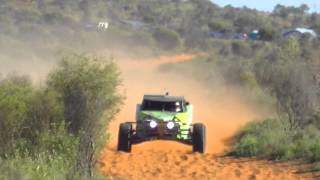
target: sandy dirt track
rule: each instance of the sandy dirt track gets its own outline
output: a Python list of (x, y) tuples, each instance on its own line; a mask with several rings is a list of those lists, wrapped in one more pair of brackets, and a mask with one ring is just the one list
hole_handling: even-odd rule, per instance
[[(118, 61), (120, 67), (122, 71), (123, 83), (123, 90), (127, 97), (124, 106), (114, 122), (110, 125), (109, 130), (111, 134), (111, 141), (105, 148), (99, 161), (102, 173), (108, 176), (112, 179), (135, 179), (139, 180), (160, 179), (166, 180), (187, 179), (220, 179), (224, 180), (235, 179), (268, 179), (283, 180), (313, 178), (313, 176), (298, 174), (298, 167), (285, 163), (276, 163), (264, 160), (244, 159), (238, 159), (222, 156), (228, 148), (225, 145), (225, 140), (234, 134), (241, 126), (250, 121), (264, 117), (266, 113), (261, 111), (255, 106), (249, 103), (238, 94), (236, 90), (230, 90), (230, 88), (217, 80), (217, 85), (209, 88), (198, 82), (175, 73), (164, 73), (157, 70), (158, 66), (164, 63), (173, 63), (192, 59), (194, 55), (183, 54), (176, 56), (165, 56), (155, 59), (139, 60), (135, 60), (128, 58), (124, 58)], [(140, 102), (144, 93), (153, 93), (157, 94), (166, 92), (169, 91), (174, 95), (184, 95), (194, 106), (194, 122), (203, 122), (207, 127), (207, 154), (193, 154), (191, 147), (174, 142), (158, 141), (143, 143), (134, 146), (131, 154), (116, 151), (118, 127), (121, 122), (130, 121), (134, 121), (136, 104)]]
[[(116, 152), (114, 149), (106, 148), (104, 152), (103, 160), (101, 163), (101, 171), (112, 178), (110, 179), (134, 179), (138, 180), (147, 179), (147, 180), (152, 179), (173, 180), (178, 179), (207, 179), (230, 180), (236, 179), (253, 180), (255, 179), (260, 180), (279, 180), (310, 179), (305, 176), (297, 175), (297, 168), (287, 163), (276, 163), (269, 161), (263, 160), (247, 159), (243, 158), (237, 159), (230, 157), (226, 157), (215, 154), (194, 154), (189, 147), (170, 142), (159, 142), (151, 142), (134, 146), (133, 152), (131, 154)], [(166, 147), (171, 147), (175, 146), (174, 150), (163, 149)]]

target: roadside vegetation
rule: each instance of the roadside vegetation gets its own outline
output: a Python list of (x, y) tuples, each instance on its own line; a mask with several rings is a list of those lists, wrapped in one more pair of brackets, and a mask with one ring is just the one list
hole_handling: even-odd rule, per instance
[[(206, 55), (197, 57), (192, 61), (175, 64), (168, 64), (164, 65), (159, 69), (162, 71), (177, 71), (194, 78), (206, 84), (216, 84), (220, 82), (226, 83), (231, 89), (235, 89), (243, 96), (247, 96), (255, 104), (260, 106), (265, 105), (274, 108), (274, 113), (269, 118), (258, 120), (248, 124), (240, 130), (235, 136), (233, 140), (234, 144), (231, 150), (232, 155), (243, 157), (256, 157), (280, 160), (304, 159), (313, 162), (320, 161), (319, 141), (320, 129), (320, 62), (318, 50), (320, 46), (319, 40), (310, 40), (306, 37), (302, 38), (292, 38), (271, 42), (253, 42), (249, 43), (240, 41), (228, 42), (225, 41), (217, 42), (216, 48)], [(213, 85), (212, 90), (216, 88)]]
[(234, 147), (234, 154), (240, 156), (249, 156), (268, 157), (268, 158), (284, 160), (302, 158), (312, 161), (320, 161), (319, 157), (320, 153), (319, 149), (320, 117), (320, 102), (319, 55), (317, 51), (319, 47), (319, 41), (312, 42), (308, 41), (293, 39), (289, 39), (279, 43), (278, 47), (273, 48), (265, 55), (260, 57), (256, 62), (252, 72), (258, 83), (258, 85), (276, 99), (275, 105), (277, 112), (274, 117), (265, 120), (254, 122), (249, 124), (241, 130), (238, 137), (238, 142)]
[(87, 179), (95, 177), (98, 178), (96, 168), (97, 158), (107, 138), (106, 134), (106, 127), (118, 110), (122, 97), (117, 92), (117, 88), (120, 82), (117, 67), (111, 62), (102, 58), (76, 54), (67, 54), (62, 56), (56, 69), (49, 74), (46, 84), (39, 88), (34, 87), (28, 77), (23, 76), (9, 75), (1, 79), (0, 84), (0, 115), (1, 119), (0, 124), (0, 179)]

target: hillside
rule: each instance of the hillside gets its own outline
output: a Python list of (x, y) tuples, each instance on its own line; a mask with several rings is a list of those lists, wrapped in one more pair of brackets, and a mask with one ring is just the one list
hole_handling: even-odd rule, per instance
[[(2, 16), (0, 22), (0, 35), (11, 36), (20, 38), (26, 41), (41, 42), (55, 41), (56, 39), (65, 40), (75, 46), (82, 39), (88, 41), (88, 36), (93, 38), (98, 22), (109, 22), (110, 26), (110, 30), (99, 35), (99, 39), (105, 39), (106, 42), (111, 37), (126, 38), (127, 41), (139, 39), (146, 43), (151, 43), (152, 40), (159, 31), (170, 37), (182, 38), (183, 46), (189, 48), (210, 48), (215, 43), (210, 41), (209, 32), (222, 32), (249, 33), (256, 29), (263, 31), (263, 39), (270, 40), (277, 38), (283, 30), (290, 28), (301, 27), (313, 27), (319, 31), (320, 17), (318, 14), (307, 14), (308, 7), (304, 4), (296, 8), (277, 5), (272, 13), (261, 12), (246, 8), (234, 8), (231, 6), (219, 7), (208, 0), (191, 0), (185, 1), (175, 0), (161, 1), (139, 0), (130, 0), (108, 1), (97, 0), (91, 1), (86, 0), (76, 1), (44, 0), (32, 1), (16, 0), (1, 2), (0, 12)], [(174, 40), (170, 40), (165, 41), (162, 36), (161, 40), (155, 38), (157, 43), (168, 45), (172, 44)], [(132, 37), (127, 33), (133, 33)]]

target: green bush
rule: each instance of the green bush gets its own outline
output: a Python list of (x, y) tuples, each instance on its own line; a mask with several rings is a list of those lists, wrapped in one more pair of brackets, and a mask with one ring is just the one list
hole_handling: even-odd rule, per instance
[(310, 160), (316, 161), (320, 161), (320, 143), (318, 139), (315, 144), (314, 143), (310, 149), (311, 153), (312, 153), (310, 158), (312, 159)]
[(1, 98), (0, 105), (0, 157), (8, 155), (8, 153), (12, 153), (15, 148), (15, 142), (21, 137), (21, 133), (24, 128), (24, 122), (27, 117), (28, 105), (32, 95), (32, 91), (31, 82), (25, 77), (14, 76), (10, 76), (0, 81), (0, 100)]
[(166, 28), (158, 28), (160, 29), (155, 29), (157, 30), (153, 33), (153, 37), (157, 43), (158, 46), (163, 50), (170, 51), (178, 49), (181, 47), (181, 41), (180, 37), (178, 33), (172, 30), (170, 30)]
[(239, 41), (234, 41), (233, 43), (232, 41), (231, 47), (233, 54), (239, 56), (245, 57), (249, 58), (247, 57), (252, 57), (252, 50), (250, 46), (245, 42)]
[(287, 159), (304, 158), (313, 161), (320, 161), (320, 130), (314, 126), (310, 125), (302, 129), (291, 129), (288, 120), (284, 119), (281, 120), (277, 119), (269, 119), (259, 122), (253, 122), (248, 125), (241, 131), (238, 143), (234, 145), (233, 153), (237, 156), (242, 156), (246, 157), (251, 156), (266, 157), (274, 159), (289, 160)]
[(246, 71), (242, 71), (244, 72), (240, 73), (240, 77), (241, 81), (251, 89), (253, 90), (259, 88), (259, 85), (253, 72), (248, 70)]
[(232, 24), (224, 19), (218, 20), (216, 19), (208, 23), (208, 27), (209, 27), (211, 31), (227, 32), (231, 32), (233, 27), (232, 28)]
[(50, 75), (46, 86), (41, 88), (36, 88), (32, 87), (31, 82), (24, 76), (9, 76), (0, 80), (0, 173), (0, 179), (87, 179), (97, 177), (94, 173), (98, 154), (105, 143), (106, 139), (106, 127), (118, 110), (122, 98), (117, 92), (117, 88), (120, 82), (117, 68), (114, 63), (90, 56), (73, 54), (63, 56), (60, 64)]
[(277, 33), (276, 29), (274, 29), (271, 25), (267, 26), (267, 25), (265, 26), (259, 30), (259, 32), (261, 40), (269, 41), (274, 40), (275, 37)]
[(78, 172), (73, 173), (73, 156), (71, 157), (60, 154), (51, 155), (50, 153), (42, 153), (35, 157), (28, 156), (22, 157), (24, 156), (17, 155), (8, 159), (0, 159), (0, 179), (5, 179), (3, 180), (12, 179), (37, 180), (65, 179), (81, 179)]
[(117, 112), (122, 98), (117, 92), (117, 88), (120, 84), (119, 73), (115, 64), (102, 58), (76, 54), (67, 54), (69, 55), (64, 55), (57, 69), (49, 75), (48, 84), (49, 89), (56, 91), (62, 99), (64, 108), (64, 115), (68, 131), (78, 137), (79, 137), (79, 149), (77, 163), (78, 168), (81, 169), (81, 174), (85, 177), (89, 177), (93, 175), (93, 173), (96, 161), (96, 155), (104, 144), (106, 128), (109, 123)]
[(58, 103), (54, 93), (48, 92), (38, 91), (33, 88), (27, 77), (23, 76), (10, 75), (0, 81), (0, 130), (0, 162), (0, 179), (60, 179), (65, 176), (72, 170), (77, 154), (76, 148), (78, 144), (77, 138), (69, 135), (65, 132), (63, 124), (63, 117), (60, 110), (61, 106)]
[(241, 140), (240, 143), (236, 145), (235, 150), (235, 155), (240, 156), (247, 157), (256, 156), (258, 152), (259, 148), (259, 142), (256, 136), (248, 134), (249, 135), (245, 135)]
[(30, 144), (30, 151), (32, 151), (32, 147), (36, 147), (41, 146), (41, 140), (44, 134), (48, 133), (53, 134), (57, 134), (59, 130), (64, 123), (63, 105), (58, 96), (56, 92), (48, 90), (34, 90), (32, 97), (28, 105), (27, 116), (23, 125), (24, 127), (22, 134), (22, 138), (26, 139)]
[[(243, 136), (235, 147), (235, 151), (236, 155), (244, 156), (242, 155), (244, 154), (256, 156), (269, 156), (278, 159), (284, 156), (288, 153), (288, 149), (289, 145), (288, 143), (291, 135), (286, 129), (287, 125), (280, 121), (275, 119), (268, 119), (261, 122), (255, 122), (250, 124), (242, 130)], [(255, 149), (256, 153), (252, 154), (251, 152), (244, 152), (240, 148), (244, 146), (248, 143), (246, 138), (248, 135), (251, 139), (255, 138), (259, 140), (259, 143), (251, 144), (254, 145), (251, 149)], [(236, 153), (240, 151), (242, 153)]]
[(16, 145), (16, 149), (12, 151), (11, 155), (0, 159), (0, 179), (25, 179), (29, 180), (56, 179), (66, 179), (69, 177), (72, 179), (80, 179), (80, 174), (78, 170), (77, 171), (75, 166), (78, 155), (77, 150), (79, 144), (78, 138), (68, 134), (65, 130), (63, 125), (59, 126), (61, 127), (57, 127), (56, 131), (52, 132), (48, 131), (43, 133), (38, 137), (36, 145), (31, 144), (27, 141), (21, 142), (24, 140), (22, 139), (17, 140)]

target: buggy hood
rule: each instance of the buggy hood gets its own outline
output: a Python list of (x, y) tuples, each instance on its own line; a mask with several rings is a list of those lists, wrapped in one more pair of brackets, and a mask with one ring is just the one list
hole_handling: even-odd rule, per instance
[(171, 121), (175, 119), (177, 121), (186, 122), (188, 119), (188, 114), (186, 112), (182, 112), (176, 113), (176, 112), (158, 111), (141, 111), (140, 114), (140, 118), (138, 119), (144, 120), (149, 118), (147, 117), (153, 118), (160, 121), (164, 121), (166, 122)]

